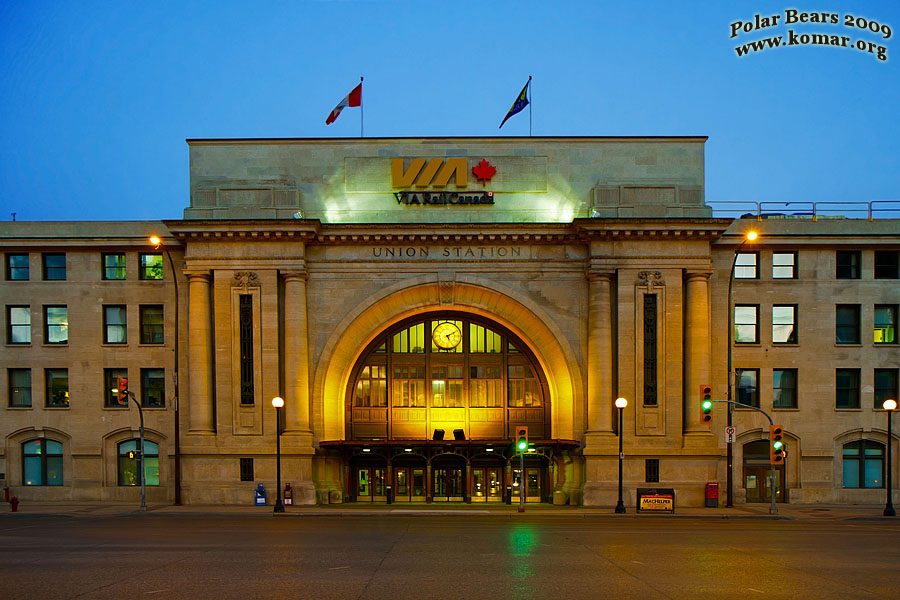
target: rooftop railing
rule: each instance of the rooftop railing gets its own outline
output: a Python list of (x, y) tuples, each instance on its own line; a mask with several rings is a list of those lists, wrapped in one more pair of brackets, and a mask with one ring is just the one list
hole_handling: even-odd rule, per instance
[(712, 208), (714, 217), (737, 218), (755, 218), (760, 221), (766, 219), (806, 219), (814, 221), (822, 219), (865, 219), (871, 221), (877, 219), (900, 219), (900, 200), (877, 200), (866, 202), (788, 202), (710, 201), (706, 204)]

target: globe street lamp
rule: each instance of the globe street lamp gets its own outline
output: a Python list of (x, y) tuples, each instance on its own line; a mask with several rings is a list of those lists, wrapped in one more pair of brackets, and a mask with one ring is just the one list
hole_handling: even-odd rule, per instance
[[(733, 349), (733, 343), (732, 339), (734, 326), (733, 285), (737, 259), (744, 244), (757, 238), (757, 232), (751, 231), (745, 235), (743, 240), (735, 251), (729, 278), (728, 291), (728, 308), (727, 357), (727, 375), (728, 379), (727, 386), (727, 425), (730, 429), (733, 425)], [(733, 507), (733, 437), (729, 435), (727, 443), (727, 486), (726, 507)]]
[(281, 476), (280, 453), (280, 437), (282, 430), (282, 412), (284, 405), (284, 400), (280, 397), (273, 397), (272, 404), (276, 409), (276, 468), (277, 472), (276, 495), (276, 501), (273, 513), (284, 513), (284, 508), (281, 496)]
[(627, 404), (627, 400), (622, 397), (616, 398), (615, 405), (618, 410), (618, 424), (619, 446), (618, 469), (618, 500), (615, 509), (615, 513), (620, 514), (627, 513), (623, 501), (623, 414), (623, 410)]
[(891, 454), (892, 440), (891, 417), (893, 412), (897, 407), (897, 402), (893, 399), (888, 399), (883, 402), (883, 407), (887, 414), (888, 428), (887, 451), (887, 476), (886, 481), (887, 485), (886, 504), (883, 514), (885, 516), (897, 516), (892, 503), (892, 469)]

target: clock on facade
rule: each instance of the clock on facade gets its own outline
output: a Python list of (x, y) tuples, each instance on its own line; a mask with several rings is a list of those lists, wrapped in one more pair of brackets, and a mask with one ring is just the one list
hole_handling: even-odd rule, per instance
[(433, 331), (433, 340), (436, 346), (443, 349), (451, 349), (456, 347), (461, 341), (461, 330), (454, 324), (449, 322), (445, 322), (437, 325)]

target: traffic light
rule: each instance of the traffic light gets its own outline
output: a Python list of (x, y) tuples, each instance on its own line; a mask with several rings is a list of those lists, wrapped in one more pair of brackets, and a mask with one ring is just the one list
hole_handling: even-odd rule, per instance
[(770, 465), (777, 465), (784, 464), (785, 450), (783, 440), (783, 427), (779, 425), (770, 425)]
[(527, 426), (518, 426), (516, 429), (516, 448), (518, 452), (523, 453), (527, 451), (528, 447), (528, 430)]
[(701, 406), (700, 423), (706, 425), (711, 425), (712, 423), (713, 416), (712, 412), (713, 404), (711, 397), (711, 386), (708, 384), (704, 384), (700, 386), (700, 396)]
[(128, 381), (127, 377), (117, 376), (117, 399), (120, 404), (127, 404), (128, 392)]

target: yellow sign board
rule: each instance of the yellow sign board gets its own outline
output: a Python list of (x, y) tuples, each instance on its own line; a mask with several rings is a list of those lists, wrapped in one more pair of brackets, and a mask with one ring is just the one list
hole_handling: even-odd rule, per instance
[(468, 171), (467, 158), (449, 158), (445, 159), (437, 158), (428, 159), (422, 158), (414, 158), (410, 160), (408, 167), (404, 169), (404, 158), (393, 158), (391, 171), (392, 177), (392, 187), (397, 188), (407, 188), (411, 187), (424, 188), (431, 186), (436, 187), (445, 187), (455, 175), (455, 186), (460, 187), (467, 187)]

